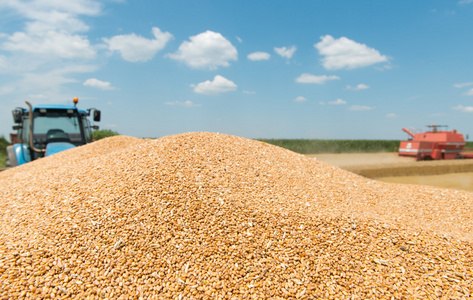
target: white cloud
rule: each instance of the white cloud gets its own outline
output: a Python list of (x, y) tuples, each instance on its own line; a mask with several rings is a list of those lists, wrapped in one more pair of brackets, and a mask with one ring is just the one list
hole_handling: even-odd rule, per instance
[(97, 71), (97, 64), (93, 65), (87, 62), (97, 56), (97, 47), (91, 44), (86, 34), (90, 27), (80, 18), (100, 16), (102, 12), (102, 5), (99, 1), (91, 0), (70, 0), (66, 1), (54, 0), (0, 0), (0, 8), (2, 15), (7, 17), (4, 21), (6, 28), (15, 29), (15, 31), (5, 31), (0, 34), (0, 52), (6, 56), (0, 56), (0, 74), (8, 74), (8, 81), (0, 82), (0, 94), (10, 94), (16, 98), (23, 98), (27, 95), (43, 95), (42, 103), (55, 103), (70, 99), (75, 95), (63, 91), (62, 85), (79, 82), (75, 78), (77, 73), (87, 73)]
[(25, 75), (22, 81), (22, 89), (25, 89), (28, 85), (29, 89), (28, 90), (38, 91), (48, 89), (53, 89), (57, 88), (60, 84), (77, 82), (77, 80), (72, 78), (67, 77), (68, 74), (79, 73), (85, 73), (92, 72), (96, 70), (96, 66), (78, 65), (70, 66), (72, 65), (60, 69), (56, 69), (46, 73), (30, 73)]
[(142, 62), (150, 60), (158, 51), (162, 50), (173, 36), (168, 32), (162, 32), (158, 27), (153, 27), (152, 32), (155, 38), (153, 39), (148, 39), (133, 33), (131, 34), (115, 36), (111, 38), (103, 38), (103, 41), (108, 45), (108, 49), (112, 51), (118, 51), (124, 60), (132, 62)]
[(47, 97), (46, 95), (42, 94), (32, 94), (28, 95), (28, 98), (41, 99), (46, 99)]
[(56, 11), (51, 11), (53, 12), (40, 13), (41, 17), (37, 20), (33, 22), (28, 22), (26, 25), (26, 31), (33, 34), (40, 34), (43, 32), (54, 31), (58, 31), (71, 33), (80, 32), (85, 32), (89, 30), (89, 26), (88, 26), (83, 22), (70, 14)]
[(353, 69), (363, 67), (382, 62), (388, 61), (387, 56), (381, 55), (378, 51), (363, 44), (358, 43), (345, 37), (343, 37), (336, 39), (329, 35), (321, 36), (321, 41), (313, 46), (318, 49), (320, 54), (324, 56), (322, 63), (325, 69), (330, 70), (344, 69), (342, 68)]
[(293, 46), (289, 48), (283, 47), (279, 47), (281, 48), (274, 47), (274, 51), (281, 56), (286, 58), (289, 59), (291, 58), (297, 49), (297, 47), (295, 46)]
[(362, 111), (373, 110), (374, 108), (374, 107), (358, 105), (353, 105), (349, 107), (349, 110), (354, 111)]
[(28, 32), (37, 33), (41, 31), (59, 30), (63, 32), (68, 32), (87, 31), (89, 27), (76, 17), (80, 15), (92, 16), (96, 16), (100, 14), (102, 5), (98, 2), (93, 0), (71, 0), (67, 1), (47, 0), (34, 0), (30, 1), (4, 1), (0, 2), (0, 8), (3, 7), (11, 9), (33, 22), (28, 22), (26, 27)]
[(457, 3), (461, 4), (468, 4), (473, 3), (473, 0), (462, 0)]
[(328, 104), (335, 105), (344, 105), (348, 103), (344, 100), (339, 98), (339, 99), (333, 101), (329, 101)]
[(338, 80), (341, 78), (340, 77), (333, 75), (329, 76), (325, 75), (318, 76), (310, 74), (304, 73), (303, 72), (296, 80), (296, 82), (301, 83), (306, 83), (323, 84), (327, 81), (332, 80)]
[(385, 116), (388, 118), (397, 118), (398, 116), (398, 115), (394, 113), (390, 113)]
[(71, 0), (66, 2), (58, 0), (35, 0), (31, 1), (25, 1), (21, 2), (17, 1), (9, 1), (11, 4), (27, 14), (29, 13), (29, 18), (42, 12), (47, 12), (60, 11), (71, 14), (76, 15), (96, 15), (100, 13), (101, 4), (97, 1), (93, 0)]
[(254, 91), (249, 91), (245, 90), (241, 92), (244, 94), (252, 95), (257, 93)]
[(36, 94), (41, 94), (46, 96), (49, 101), (61, 101), (66, 97), (60, 91), (60, 86), (63, 84), (72, 83), (76, 83), (77, 79), (71, 78), (70, 74), (79, 73), (87, 73), (95, 71), (98, 67), (90, 65), (69, 65), (60, 69), (56, 69), (40, 73), (27, 73), (22, 76), (22, 79), (17, 82), (9, 84), (0, 88), (0, 94), (5, 93), (11, 93), (20, 91), (23, 93), (27, 93), (32, 92)]
[(196, 85), (190, 85), (194, 88), (194, 92), (200, 94), (212, 95), (216, 95), (225, 92), (235, 91), (237, 89), (237, 85), (233, 82), (219, 75), (215, 75), (213, 82), (208, 80), (200, 83)]
[(90, 44), (87, 37), (76, 34), (78, 32), (85, 32), (90, 28), (78, 18), (80, 15), (93, 16), (99, 15), (101, 11), (101, 3), (91, 0), (74, 0), (68, 1), (46, 0), (34, 0), (32, 1), (4, 1), (0, 2), (0, 6), (14, 11), (28, 20), (25, 24), (25, 31), (2, 36), (7, 40), (0, 45), (3, 50), (16, 52), (20, 51), (30, 54), (40, 55), (44, 58), (56, 58), (56, 57), (69, 59), (78, 58), (83, 58), (90, 59), (95, 57), (96, 51)]
[(1, 55), (0, 56), (0, 70), (8, 68), (7, 67), (7, 60), (5, 56)]
[(473, 112), (473, 107), (471, 106), (465, 106), (460, 105), (453, 107), (454, 110), (458, 110), (464, 112)]
[(293, 99), (293, 101), (299, 103), (308, 101), (307, 100), (306, 98), (302, 96), (298, 96), (297, 98)]
[(61, 58), (73, 59), (74, 58), (83, 58), (90, 59), (95, 57), (96, 53), (95, 49), (90, 44), (87, 38), (79, 35), (72, 35), (67, 33), (52, 31), (35, 34), (31, 34), (22, 32), (17, 32), (8, 37), (7, 41), (3, 43), (1, 47), (5, 50), (12, 51), (20, 51), (33, 54), (44, 55), (51, 57), (57, 56)]
[(374, 69), (381, 71), (389, 70), (394, 68), (395, 67), (397, 66), (393, 66), (390, 64), (385, 64), (387, 65), (379, 66), (375, 66)]
[(357, 86), (353, 87), (349, 85), (348, 84), (346, 88), (349, 90), (355, 90), (355, 91), (359, 90), (368, 89), (369, 87), (368, 85), (362, 84), (358, 84)]
[(247, 56), (249, 60), (256, 61), (266, 60), (270, 59), (271, 55), (269, 53), (265, 52), (256, 52), (252, 53)]
[(169, 57), (176, 60), (185, 62), (189, 66), (193, 68), (198, 68), (214, 70), (221, 66), (226, 67), (230, 66), (229, 61), (236, 60), (238, 53), (236, 48), (225, 38), (219, 33), (211, 31), (206, 31), (195, 36), (191, 36), (189, 41), (184, 41), (179, 47), (178, 51), (172, 54), (168, 54)]
[(472, 86), (473, 84), (473, 82), (469, 82), (465, 83), (458, 83), (453, 85), (453, 87), (458, 88), (464, 88), (462, 87)]
[[(453, 87), (458, 88), (463, 88), (468, 86), (472, 86), (473, 84), (473, 82), (469, 82), (465, 83), (462, 83), (454, 84)], [(469, 96), (473, 96), (473, 87), (471, 90), (470, 88), (467, 92), (466, 91), (463, 95)]]
[(166, 102), (164, 103), (165, 105), (174, 106), (193, 107), (199, 107), (202, 105), (198, 104), (194, 104), (192, 101), (188, 100), (184, 102), (174, 101), (176, 102)]
[(91, 79), (87, 79), (83, 84), (85, 86), (87, 86), (104, 90), (115, 90), (116, 88), (110, 85), (112, 84), (109, 82), (102, 81), (95, 78), (89, 78)]
[(241, 44), (243, 41), (240, 37), (236, 36), (236, 38)]
[(0, 95), (2, 95), (11, 94), (17, 90), (13, 85), (3, 85), (5, 86), (0, 86)]

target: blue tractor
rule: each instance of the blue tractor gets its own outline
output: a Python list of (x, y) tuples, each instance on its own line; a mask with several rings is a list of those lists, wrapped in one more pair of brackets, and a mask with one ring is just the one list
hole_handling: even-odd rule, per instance
[(88, 117), (93, 113), (93, 121), (97, 122), (100, 121), (100, 111), (94, 108), (86, 110), (79, 110), (76, 106), (78, 102), (77, 96), (73, 101), (75, 105), (38, 105), (34, 107), (27, 101), (28, 109), (18, 108), (12, 111), (14, 121), (16, 124), (12, 129), (17, 130), (16, 141), (11, 140), (13, 145), (7, 147), (7, 152), (6, 167), (9, 168), (24, 164), (43, 157), (52, 155), (62, 151), (92, 142), (92, 130), (97, 130), (98, 126), (92, 125)]

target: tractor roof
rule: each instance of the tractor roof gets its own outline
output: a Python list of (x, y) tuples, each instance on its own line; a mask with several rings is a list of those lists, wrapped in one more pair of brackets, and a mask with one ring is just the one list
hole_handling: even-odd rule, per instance
[(72, 109), (77, 110), (77, 107), (76, 107), (72, 105), (51, 104), (40, 104), (38, 105), (37, 105), (33, 108), (34, 110), (43, 108), (46, 109)]
[[(53, 104), (39, 104), (33, 107), (33, 110), (42, 109), (64, 109), (62, 110), (71, 109), (76, 110), (81, 114), (86, 114), (86, 111), (84, 110), (79, 109), (76, 107), (72, 105)], [(25, 112), (29, 111), (27, 110), (29, 109), (24, 109)]]

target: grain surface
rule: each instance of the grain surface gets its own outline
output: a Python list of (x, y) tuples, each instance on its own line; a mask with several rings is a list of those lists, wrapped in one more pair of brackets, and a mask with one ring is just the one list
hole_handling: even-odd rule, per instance
[(152, 140), (145, 140), (121, 136), (105, 139), (0, 173), (0, 298), (91, 299), (292, 299), (467, 298), (473, 294), (473, 194), (445, 189), (384, 183), (362, 177), (316, 160), (265, 143), (217, 133), (188, 133)]

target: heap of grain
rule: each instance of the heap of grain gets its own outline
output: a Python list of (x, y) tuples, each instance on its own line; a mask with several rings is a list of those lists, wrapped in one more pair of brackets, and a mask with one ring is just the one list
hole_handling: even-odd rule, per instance
[(388, 184), (367, 179), (323, 163), (268, 144), (228, 135), (208, 133), (187, 133), (154, 140), (114, 137), (61, 153), (0, 173), (0, 298), (62, 298), (155, 299), (332, 298), (406, 298), (429, 295), (448, 298), (467, 297), (473, 293), (473, 194), (429, 187)]

